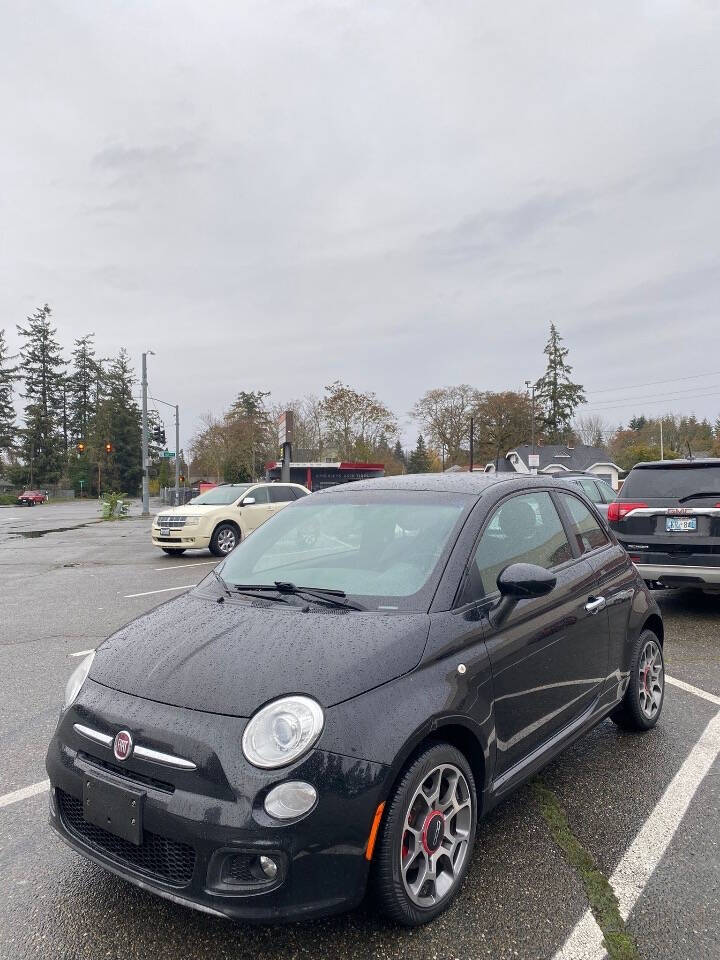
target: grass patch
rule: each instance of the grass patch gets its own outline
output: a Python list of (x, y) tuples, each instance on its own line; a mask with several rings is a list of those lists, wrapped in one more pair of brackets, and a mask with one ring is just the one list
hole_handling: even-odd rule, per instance
[(570, 864), (580, 875), (589, 903), (590, 908), (603, 934), (606, 949), (611, 960), (641, 960), (634, 941), (628, 932), (619, 910), (618, 902), (611, 885), (590, 854), (572, 832), (566, 814), (555, 793), (546, 786), (539, 777), (532, 780), (532, 791), (555, 842), (565, 854)]

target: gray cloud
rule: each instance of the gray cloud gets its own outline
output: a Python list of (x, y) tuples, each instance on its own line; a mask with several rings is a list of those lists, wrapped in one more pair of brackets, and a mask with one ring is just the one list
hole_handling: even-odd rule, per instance
[[(105, 356), (125, 344), (135, 359), (149, 347), (154, 395), (182, 403), (188, 439), (203, 412), (223, 409), (239, 389), (270, 388), (277, 399), (316, 390), (338, 377), (376, 392), (402, 415), (429, 386), (467, 381), (492, 390), (518, 386), (541, 372), (548, 323), (558, 322), (587, 392), (710, 369), (720, 294), (715, 253), (720, 199), (719, 14), (707, 3), (632, 5), (615, 0), (589, 8), (566, 0), (540, 8), (528, 3), (489, 7), (470, 1), (395, 0), (381, 5), (352, 0), (214, 1), (210, 6), (179, 0), (169, 9), (156, 0), (50, 1), (35, 15), (22, 0), (7, 0), (0, 35), (0, 110), (5, 148), (1, 153), (0, 322), (16, 347), (14, 328), (38, 303), (51, 302), (64, 342), (93, 329)], [(689, 397), (681, 408), (715, 416), (720, 399)]]

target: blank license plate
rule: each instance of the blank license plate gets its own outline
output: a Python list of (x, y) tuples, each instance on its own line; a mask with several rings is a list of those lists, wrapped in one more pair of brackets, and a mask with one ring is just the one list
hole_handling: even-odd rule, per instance
[(697, 520), (695, 517), (689, 518), (666, 517), (666, 532), (692, 532), (697, 530)]
[(99, 827), (114, 835), (139, 846), (142, 842), (142, 811), (144, 792), (121, 787), (85, 774), (83, 782), (83, 816), (86, 821)]

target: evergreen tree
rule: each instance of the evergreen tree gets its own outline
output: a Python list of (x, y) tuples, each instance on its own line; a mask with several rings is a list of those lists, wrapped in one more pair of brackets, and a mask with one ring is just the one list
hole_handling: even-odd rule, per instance
[[(133, 395), (134, 374), (126, 351), (122, 349), (111, 362), (105, 378), (106, 393), (93, 424), (91, 451), (97, 465), (95, 484), (100, 492), (116, 491), (126, 493), (132, 496), (138, 492), (142, 475), (141, 456), (141, 413)], [(107, 453), (105, 444), (110, 444), (111, 450)]]
[(9, 365), (11, 360), (5, 340), (5, 331), (0, 329), (0, 471), (2, 467), (4, 457), (13, 453), (16, 439), (15, 413), (12, 401), (13, 389), (13, 383), (16, 378), (17, 368)]
[(393, 453), (394, 459), (400, 464), (407, 466), (407, 463), (404, 451), (403, 450), (399, 438), (396, 442)]
[(431, 465), (423, 437), (419, 434), (415, 450), (410, 455), (407, 468), (407, 473), (426, 473), (431, 471)]
[(88, 334), (83, 337), (75, 340), (72, 355), (72, 371), (66, 381), (67, 405), (67, 426), (70, 443), (87, 442), (90, 431), (90, 425), (97, 408), (97, 393), (100, 368), (95, 356), (94, 334)]
[(545, 375), (536, 383), (536, 398), (542, 410), (542, 425), (548, 441), (552, 443), (561, 443), (566, 441), (572, 432), (572, 421), (576, 408), (585, 401), (584, 389), (581, 385), (573, 383), (570, 378), (572, 368), (567, 362), (568, 349), (562, 346), (563, 339), (559, 334), (554, 324), (551, 323), (550, 336), (544, 352), (548, 359)]
[(54, 483), (59, 479), (62, 467), (62, 455), (63, 369), (64, 365), (59, 344), (55, 338), (56, 330), (51, 324), (51, 308), (46, 304), (27, 319), (27, 327), (17, 326), (18, 332), (25, 342), (21, 350), (20, 376), (24, 383), (25, 392), (21, 396), (28, 401), (25, 407), (25, 425), (22, 431), (24, 457), (29, 466), (30, 485)]

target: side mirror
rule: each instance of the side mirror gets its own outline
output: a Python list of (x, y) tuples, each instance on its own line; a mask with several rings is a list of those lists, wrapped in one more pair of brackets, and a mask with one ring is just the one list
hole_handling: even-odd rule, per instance
[(516, 563), (508, 566), (498, 575), (497, 584), (501, 597), (499, 604), (490, 613), (491, 623), (496, 627), (502, 623), (520, 600), (535, 598), (547, 595), (555, 588), (558, 579), (547, 570), (535, 564), (521, 563)]
[(247, 497), (242, 500), (240, 505), (243, 506), (247, 506), (252, 505), (256, 503), (256, 499), (253, 497)]

